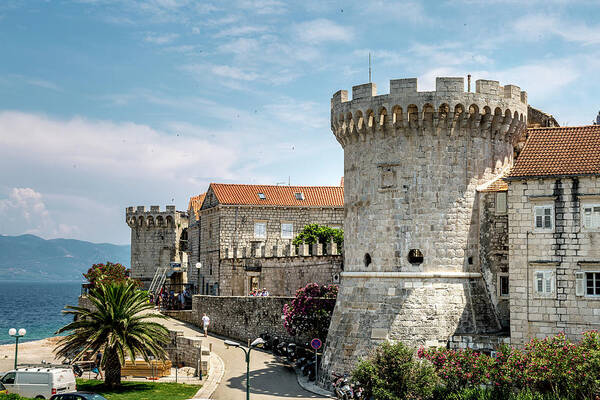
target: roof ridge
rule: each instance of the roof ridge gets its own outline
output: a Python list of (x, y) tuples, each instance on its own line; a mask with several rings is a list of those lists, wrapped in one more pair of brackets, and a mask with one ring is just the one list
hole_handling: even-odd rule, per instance
[(262, 184), (252, 184), (230, 183), (214, 183), (214, 182), (209, 185), (218, 185), (241, 186), (253, 186), (255, 187), (260, 186), (267, 187), (290, 188), (343, 188), (342, 186), (336, 185), (321, 185), (323, 186), (315, 185), (308, 186), (298, 185), (284, 185)]
[(596, 127), (600, 129), (600, 125), (590, 124), (592, 125), (587, 124), (589, 125), (566, 126), (552, 127), (528, 127), (527, 130), (545, 130), (564, 129), (575, 129), (579, 128)]

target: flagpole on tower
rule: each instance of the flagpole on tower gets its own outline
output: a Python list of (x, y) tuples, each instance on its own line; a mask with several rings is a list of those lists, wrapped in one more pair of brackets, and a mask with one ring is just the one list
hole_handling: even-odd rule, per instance
[(371, 83), (371, 54), (369, 51), (369, 83)]

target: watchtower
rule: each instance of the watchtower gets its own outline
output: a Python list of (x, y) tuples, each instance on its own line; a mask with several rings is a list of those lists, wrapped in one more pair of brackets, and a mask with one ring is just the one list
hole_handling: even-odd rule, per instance
[(159, 267), (166, 267), (173, 263), (181, 263), (181, 275), (170, 280), (180, 283), (187, 283), (187, 275), (185, 271), (187, 265), (187, 254), (184, 252), (186, 248), (185, 235), (189, 221), (187, 213), (176, 210), (175, 205), (168, 205), (165, 210), (161, 211), (159, 206), (150, 206), (149, 212), (145, 206), (127, 207), (126, 212), (126, 222), (131, 228), (131, 277), (141, 281), (147, 290)]
[(397, 339), (410, 345), (445, 345), (450, 336), (459, 333), (483, 333), (497, 331), (499, 326), (479, 267), (478, 218), (475, 187), (496, 177), (513, 163), (513, 146), (526, 127), (527, 94), (515, 85), (500, 86), (498, 81), (477, 80), (475, 92), (465, 91), (464, 78), (441, 77), (436, 79), (436, 91), (417, 92), (417, 78), (390, 80), (390, 94), (377, 95), (375, 83), (353, 86), (351, 101), (344, 89), (335, 93), (331, 101), (331, 129), (344, 150), (345, 207), (344, 270), (337, 302), (329, 332), (323, 366), (327, 372), (348, 371), (356, 360), (380, 341)]

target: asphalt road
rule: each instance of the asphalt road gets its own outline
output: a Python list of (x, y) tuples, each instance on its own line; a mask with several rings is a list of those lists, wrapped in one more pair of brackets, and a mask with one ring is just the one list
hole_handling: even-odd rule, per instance
[[(297, 382), (296, 376), (293, 370), (280, 362), (270, 353), (258, 350), (252, 350), (250, 357), (250, 376), (251, 390), (250, 396), (252, 400), (297, 399), (325, 399), (325, 398), (302, 389)], [(246, 393), (246, 365), (244, 352), (240, 348), (225, 347), (223, 338), (213, 336), (209, 334), (202, 346), (212, 345), (213, 352), (220, 356), (225, 366), (225, 372), (220, 384), (210, 398), (217, 400), (244, 400)], [(169, 318), (160, 322), (172, 329), (183, 331), (186, 336), (200, 335), (200, 330), (194, 326)]]

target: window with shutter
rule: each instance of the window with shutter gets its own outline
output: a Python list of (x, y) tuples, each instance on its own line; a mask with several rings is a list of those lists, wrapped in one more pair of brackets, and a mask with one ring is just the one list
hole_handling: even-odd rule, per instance
[(600, 204), (584, 204), (582, 207), (582, 212), (583, 214), (582, 219), (583, 229), (590, 231), (600, 231)]
[(535, 271), (534, 278), (535, 290), (537, 294), (550, 294), (554, 292), (554, 271)]
[(575, 276), (576, 278), (576, 296), (584, 296), (585, 292), (585, 274), (582, 272), (576, 272)]
[(499, 214), (506, 214), (507, 212), (507, 193), (505, 192), (497, 192), (496, 195), (496, 213)]
[(586, 296), (600, 296), (600, 272), (587, 272), (585, 280), (586, 282)]
[(282, 223), (281, 226), (281, 238), (284, 239), (293, 239), (293, 224), (291, 223)]
[(267, 238), (266, 237), (266, 222), (256, 222), (254, 225), (254, 238), (261, 239)]
[(536, 231), (551, 231), (554, 227), (554, 211), (552, 205), (545, 205), (541, 206), (534, 206), (534, 217), (535, 219), (534, 224)]

